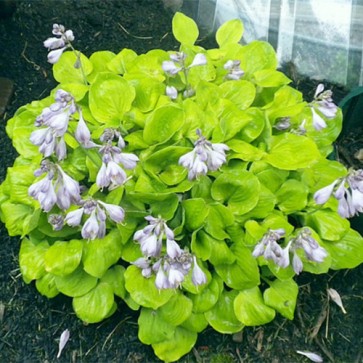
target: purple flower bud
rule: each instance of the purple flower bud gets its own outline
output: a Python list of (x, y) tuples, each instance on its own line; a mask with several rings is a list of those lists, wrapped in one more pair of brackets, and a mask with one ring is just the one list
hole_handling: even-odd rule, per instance
[(108, 215), (109, 215), (110, 219), (116, 223), (120, 223), (124, 220), (125, 214), (125, 212), (123, 208), (119, 206), (111, 204), (109, 204), (99, 201), (100, 204), (105, 208)]
[(162, 268), (163, 267), (160, 267), (156, 275), (155, 283), (156, 287), (160, 290), (169, 288), (169, 283), (165, 273)]
[(177, 99), (178, 93), (177, 89), (173, 86), (166, 86), (166, 95), (172, 100), (173, 100)]
[(60, 58), (64, 51), (67, 47), (62, 47), (64, 48), (58, 48), (60, 49), (53, 50), (49, 52), (47, 58), (49, 63), (54, 64), (58, 62)]
[(197, 261), (195, 256), (193, 256), (193, 261), (192, 280), (193, 284), (196, 286), (202, 285), (206, 283), (207, 282), (207, 278), (205, 274), (199, 266), (198, 267)]
[(168, 286), (170, 288), (178, 288), (184, 280), (185, 277), (183, 272), (182, 271), (178, 269), (178, 267), (173, 264), (170, 268), (168, 272), (168, 277), (167, 275), (168, 283), (169, 283)]
[(54, 37), (53, 37), (46, 39), (43, 43), (44, 47), (48, 48), (48, 50), (53, 50), (59, 48), (61, 48), (65, 46), (65, 43), (63, 39)]
[(315, 203), (318, 204), (323, 204), (327, 202), (333, 192), (335, 185), (337, 184), (338, 180), (335, 181), (327, 186), (322, 188), (315, 192), (314, 197)]
[(79, 119), (75, 133), (75, 137), (76, 139), (81, 145), (86, 146), (91, 142), (91, 134), (84, 120), (81, 109), (79, 109)]
[(313, 128), (314, 126), (315, 130), (320, 131), (325, 128), (327, 127), (327, 125), (324, 119), (319, 115), (317, 113), (314, 108), (311, 108), (313, 119)]
[(174, 259), (180, 256), (182, 253), (183, 252), (178, 244), (172, 239), (167, 239), (166, 244), (166, 248), (167, 254), (170, 258)]
[(200, 66), (205, 65), (207, 64), (207, 60), (205, 55), (201, 53), (197, 53), (192, 62), (189, 66), (188, 68), (190, 68), (196, 66)]
[(303, 268), (303, 264), (299, 256), (295, 253), (294, 253), (292, 262), (292, 266), (295, 273), (298, 275), (302, 272)]
[(97, 219), (95, 211), (93, 211), (90, 216), (86, 221), (81, 231), (82, 237), (85, 239), (89, 240), (93, 240), (98, 237), (98, 235), (100, 231), (99, 221)]
[(70, 212), (68, 212), (65, 218), (65, 223), (66, 223), (70, 226), (75, 227), (80, 225), (84, 210), (85, 209), (81, 208)]
[(182, 70), (182, 68), (175, 65), (173, 61), (163, 61), (162, 66), (163, 71), (168, 74), (173, 76), (177, 74), (178, 72)]

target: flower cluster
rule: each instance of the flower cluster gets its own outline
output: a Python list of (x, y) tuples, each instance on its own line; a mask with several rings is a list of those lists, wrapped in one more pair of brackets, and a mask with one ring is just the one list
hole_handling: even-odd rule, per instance
[(194, 145), (194, 149), (190, 152), (182, 156), (179, 160), (179, 164), (183, 166), (188, 169), (188, 177), (191, 181), (201, 175), (206, 175), (208, 171), (215, 171), (219, 169), (226, 161), (226, 157), (225, 152), (229, 150), (228, 146), (222, 143), (214, 143), (209, 142), (206, 138), (202, 136), (200, 130), (196, 130), (199, 138)]
[(47, 174), (41, 180), (31, 185), (28, 190), (29, 195), (35, 199), (38, 200), (42, 208), (45, 212), (49, 212), (56, 203), (60, 209), (67, 210), (72, 203), (77, 203), (80, 199), (80, 188), (78, 182), (65, 173), (59, 165), (53, 163), (48, 160), (43, 160), (39, 169), (35, 171), (34, 175), (39, 176), (43, 174)]
[[(194, 90), (189, 87), (188, 80), (188, 71), (192, 68), (196, 66), (201, 66), (207, 64), (206, 56), (201, 53), (196, 54), (191, 64), (189, 66), (185, 66), (186, 54), (182, 52), (178, 52), (170, 55), (171, 60), (162, 62), (162, 68), (166, 74), (170, 76), (176, 76), (179, 72), (183, 72), (185, 79), (186, 85), (186, 89), (183, 93), (184, 97), (190, 97), (194, 94)], [(178, 94), (177, 89), (173, 86), (166, 86), (166, 95), (170, 97), (173, 100), (177, 98)]]
[[(144, 217), (149, 223), (148, 225), (134, 234), (134, 240), (138, 241), (140, 245), (141, 251), (144, 256), (135, 261), (133, 264), (142, 270), (142, 275), (147, 278), (151, 277), (153, 273), (156, 274), (155, 284), (158, 289), (178, 288), (182, 283), (189, 272), (192, 271), (192, 283), (196, 286), (206, 283), (206, 277), (204, 273), (197, 263), (195, 256), (188, 252), (182, 249), (174, 239), (174, 233), (167, 225), (165, 221), (161, 218), (155, 218), (151, 216)], [(162, 255), (163, 242), (166, 238), (166, 254)]]
[(87, 215), (89, 216), (82, 227), (81, 234), (84, 239), (91, 240), (104, 237), (106, 233), (106, 223), (107, 215), (114, 223), (121, 223), (124, 219), (125, 213), (122, 207), (116, 205), (105, 203), (99, 200), (91, 199), (85, 200), (87, 201), (82, 200), (78, 203), (81, 207), (68, 213), (63, 221), (73, 227), (80, 226), (81, 224), (83, 215)]
[[(114, 189), (124, 184), (128, 179), (127, 175), (123, 168), (118, 164), (122, 164), (125, 169), (131, 170), (135, 168), (139, 159), (135, 154), (122, 152), (122, 150), (125, 146), (125, 143), (120, 133), (116, 130), (109, 128), (105, 130), (100, 139), (105, 144), (98, 150), (102, 157), (102, 164), (96, 178), (96, 184), (101, 188), (109, 187), (107, 188), (110, 190)], [(117, 146), (113, 144), (114, 137), (118, 139)]]
[(332, 195), (338, 200), (338, 213), (344, 218), (350, 218), (359, 213), (363, 212), (363, 169), (358, 170), (350, 170), (346, 177), (342, 177), (337, 179), (327, 186), (322, 188), (315, 192), (314, 197), (316, 204), (325, 204)]
[(291, 240), (288, 245), (290, 248), (290, 250), (293, 254), (292, 266), (296, 274), (300, 274), (303, 269), (303, 263), (301, 259), (296, 252), (299, 248), (303, 250), (307, 259), (311, 261), (319, 263), (323, 262), (325, 258), (328, 254), (326, 250), (318, 244), (318, 243), (312, 236), (311, 230), (308, 228), (303, 228), (296, 237)]
[(289, 248), (283, 249), (277, 241), (285, 236), (285, 231), (282, 227), (281, 229), (269, 230), (257, 244), (254, 249), (252, 255), (255, 257), (263, 256), (267, 260), (271, 260), (280, 267), (285, 268), (289, 265)]
[(318, 114), (320, 113), (327, 118), (331, 119), (335, 117), (338, 109), (337, 105), (335, 105), (332, 99), (332, 91), (330, 90), (324, 91), (324, 84), (319, 84), (316, 89), (314, 96), (314, 100), (309, 104), (311, 108), (312, 112), (313, 121), (313, 125), (316, 130), (319, 131), (327, 127), (325, 120)]
[(275, 230), (269, 230), (256, 245), (252, 254), (255, 257), (263, 256), (267, 260), (272, 260), (274, 263), (282, 268), (287, 268), (290, 264), (290, 253), (293, 253), (292, 266), (296, 274), (300, 274), (303, 269), (303, 263), (296, 250), (303, 250), (307, 259), (314, 262), (321, 263), (328, 255), (326, 250), (318, 244), (318, 243), (312, 236), (311, 230), (308, 228), (303, 228), (296, 237), (290, 240), (285, 248), (283, 248), (276, 242), (285, 236), (285, 230), (283, 228)]
[(48, 54), (48, 62), (52, 64), (57, 63), (63, 53), (67, 48), (71, 47), (71, 43), (75, 38), (72, 30), (66, 30), (64, 26), (59, 24), (53, 24), (53, 28), (52, 33), (57, 37), (51, 37), (47, 39), (43, 42), (44, 46), (50, 50)]
[(243, 76), (245, 72), (240, 68), (240, 61), (238, 60), (228, 60), (224, 65), (224, 69), (228, 71), (227, 75), (224, 77), (228, 80), (238, 80)]
[(30, 140), (34, 145), (39, 146), (39, 150), (45, 158), (51, 156), (54, 152), (59, 160), (63, 160), (67, 154), (67, 150), (63, 135), (67, 132), (70, 117), (76, 112), (76, 106), (72, 95), (62, 89), (58, 89), (55, 95), (55, 103), (43, 109), (41, 115), (36, 118), (35, 125), (36, 127), (46, 126), (45, 128), (41, 128), (32, 132)]

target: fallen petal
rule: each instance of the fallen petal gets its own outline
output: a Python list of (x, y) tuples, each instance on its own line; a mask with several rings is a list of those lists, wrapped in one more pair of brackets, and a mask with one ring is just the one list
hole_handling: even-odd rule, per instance
[(315, 353), (311, 352), (303, 351), (299, 351), (298, 349), (297, 353), (305, 356), (309, 359), (314, 362), (319, 363), (323, 362), (323, 361), (322, 357)]
[(70, 333), (68, 329), (67, 329), (63, 331), (60, 337), (59, 346), (58, 355), (57, 353), (57, 358), (60, 358), (62, 351), (69, 339), (70, 335)]
[(343, 305), (341, 298), (339, 294), (336, 290), (332, 288), (328, 288), (327, 291), (329, 296), (341, 309), (344, 314), (346, 314), (347, 313)]

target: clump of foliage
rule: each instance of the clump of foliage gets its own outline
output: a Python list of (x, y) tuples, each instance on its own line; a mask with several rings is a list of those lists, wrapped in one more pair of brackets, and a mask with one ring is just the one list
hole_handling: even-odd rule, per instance
[(55, 37), (47, 39), (44, 44), (50, 50), (48, 58), (59, 86), (46, 98), (21, 107), (7, 124), (7, 131), (19, 155), (0, 188), (1, 217), (11, 236), (20, 235), (22, 239), (19, 258), (21, 273), (27, 283), (34, 281), (39, 292), (50, 299), (61, 293), (73, 298), (73, 307), (78, 317), (88, 323), (97, 323), (126, 307), (139, 311), (139, 340), (152, 346), (156, 355), (164, 361), (175, 361), (192, 349), (199, 333), (209, 325), (219, 332), (229, 334), (272, 321), (277, 313), (293, 320), (299, 288), (293, 277), (304, 271), (316, 274), (325, 273), (330, 269), (352, 268), (363, 262), (362, 236), (351, 228), (347, 218), (363, 210), (363, 171), (348, 170), (337, 161), (327, 159), (341, 130), (342, 115), (331, 99), (332, 94), (319, 85), (313, 101), (305, 102), (300, 92), (288, 86), (290, 80), (276, 69), (277, 61), (273, 48), (267, 42), (257, 41), (240, 45), (244, 25), (238, 20), (227, 21), (215, 34), (219, 48), (206, 50), (196, 44), (198, 29), (193, 20), (177, 12), (173, 19), (173, 34), (181, 44), (179, 52), (168, 52), (158, 49), (139, 55), (129, 48), (117, 54), (107, 51), (96, 52), (88, 58), (73, 48), (74, 33), (55, 23), (53, 30)]

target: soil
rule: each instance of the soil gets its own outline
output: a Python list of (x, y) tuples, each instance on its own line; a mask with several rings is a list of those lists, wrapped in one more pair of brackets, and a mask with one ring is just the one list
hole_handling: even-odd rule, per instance
[[(160, 0), (65, 0), (61, 1), (49, 0), (23, 1), (16, 2), (15, 10), (0, 19), (0, 76), (14, 80), (14, 95), (0, 125), (1, 150), (0, 155), (0, 182), (4, 179), (7, 167), (11, 166), (16, 155), (5, 132), (5, 123), (21, 105), (46, 96), (56, 84), (52, 76), (51, 67), (46, 61), (46, 51), (41, 42), (50, 35), (52, 23), (60, 23), (73, 30), (76, 37), (75, 46), (87, 55), (99, 50), (110, 50), (116, 53), (126, 47), (142, 53), (154, 48), (177, 49), (177, 44), (171, 34), (171, 23), (172, 13), (164, 8)], [(0, 258), (0, 362), (122, 362), (157, 362), (151, 348), (140, 343), (137, 336), (137, 315), (120, 303), (118, 310), (112, 317), (101, 323), (85, 326), (73, 313), (70, 298), (58, 297), (49, 300), (39, 294), (33, 284), (25, 284), (20, 275), (18, 264), (19, 238), (10, 238), (4, 226), (0, 223), (0, 236), (2, 244)], [(193, 351), (179, 362), (271, 362), (275, 363), (306, 362), (306, 357), (296, 354), (296, 350), (312, 351), (321, 354), (327, 362), (358, 363), (363, 361), (363, 265), (353, 270), (334, 272), (319, 276), (304, 274), (298, 278), (300, 287), (299, 301), (294, 322), (279, 317), (272, 323), (262, 327), (246, 328), (240, 336), (221, 335), (209, 328), (201, 334)], [(327, 299), (326, 287), (337, 289), (342, 298), (347, 314), (343, 314), (337, 306)], [(317, 82), (297, 78), (295, 84), (310, 100)], [(71, 336), (60, 359), (56, 359), (59, 336), (64, 329), (69, 329)], [(347, 91), (333, 84), (338, 98), (342, 98)], [(4, 0), (0, 4), (3, 10)]]

